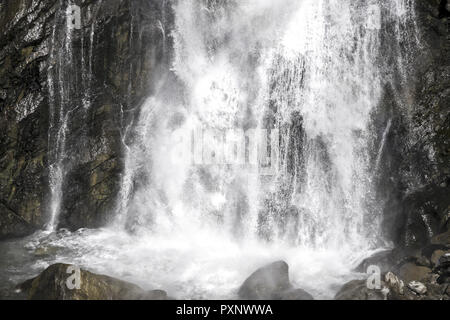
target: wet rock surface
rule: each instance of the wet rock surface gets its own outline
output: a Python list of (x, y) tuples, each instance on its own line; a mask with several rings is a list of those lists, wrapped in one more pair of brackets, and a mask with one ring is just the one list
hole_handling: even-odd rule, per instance
[(364, 260), (356, 270), (364, 274), (369, 266), (379, 266), (381, 272), (380, 277), (381, 282), (379, 288), (373, 289), (369, 289), (367, 280), (353, 280), (344, 285), (334, 298), (338, 300), (450, 300), (450, 242), (440, 242), (440, 245), (432, 245), (416, 250), (399, 250), (399, 249), (378, 253)]
[[(393, 295), (400, 299), (448, 299), (446, 288), (442, 285), (446, 280), (446, 271), (437, 269), (439, 259), (449, 250), (450, 214), (450, 170), (449, 143), (450, 133), (448, 124), (450, 119), (450, 49), (448, 42), (450, 31), (446, 1), (432, 0), (416, 1), (416, 24), (415, 28), (419, 47), (410, 49), (413, 54), (407, 74), (409, 79), (405, 95), (407, 103), (402, 105), (395, 100), (396, 91), (395, 84), (388, 88), (380, 108), (384, 111), (380, 121), (392, 121), (392, 127), (386, 141), (386, 154), (383, 159), (379, 189), (379, 195), (385, 200), (384, 225), (386, 236), (394, 241), (395, 249), (390, 252), (381, 253), (367, 259), (356, 270), (364, 273), (369, 265), (378, 265), (384, 275), (390, 271), (405, 283), (405, 295)], [(428, 289), (426, 293), (411, 292), (410, 282), (421, 282)]]
[(385, 274), (385, 280), (381, 281), (381, 286), (376, 289), (370, 289), (367, 284), (367, 280), (353, 280), (344, 285), (335, 296), (335, 300), (450, 300), (449, 292), (450, 294), (449, 286), (446, 284), (438, 284), (434, 282), (426, 281), (415, 281), (405, 282), (392, 273)]
[(365, 280), (352, 280), (344, 285), (335, 296), (335, 300), (384, 300), (384, 296), (381, 290), (376, 290), (368, 289), (367, 284)]
[(49, 31), (47, 27), (51, 23), (55, 10), (56, 1), (30, 1), (20, 0), (4, 3), (0, 11), (0, 165), (0, 239), (12, 236), (22, 236), (30, 233), (36, 228), (42, 227), (45, 222), (45, 205), (43, 201), (48, 188), (47, 168), (47, 157), (48, 107), (45, 90), (46, 85), (45, 64), (48, 53), (48, 41)]
[(161, 290), (145, 291), (136, 285), (107, 276), (95, 274), (82, 269), (80, 271), (80, 284), (78, 289), (76, 286), (76, 281), (70, 277), (75, 274), (73, 266), (65, 264), (56, 264), (49, 267), (38, 276), (25, 282), (18, 287), (27, 298), (31, 300), (164, 300), (168, 299), (166, 292)]
[(248, 278), (245, 281), (241, 286), (238, 292), (239, 298), (247, 300), (313, 300), (313, 298), (310, 294), (303, 290), (294, 288), (289, 279), (289, 267), (287, 263), (283, 261), (278, 261), (257, 270)]
[[(386, 114), (393, 119), (393, 127), (387, 141), (387, 156), (383, 164), (384, 174), (380, 188), (386, 200), (385, 219), (386, 233), (390, 236), (397, 246), (402, 248), (411, 247), (419, 249), (429, 244), (436, 235), (449, 231), (450, 195), (450, 128), (448, 124), (450, 120), (450, 49), (448, 40), (450, 36), (448, 12), (443, 4), (447, 1), (433, 0), (416, 1), (416, 24), (417, 48), (410, 49), (413, 57), (409, 63), (410, 67), (406, 89), (406, 105), (399, 105), (392, 96), (386, 99), (382, 104), (388, 110)], [(395, 92), (395, 86), (389, 90)]]
[(167, 51), (170, 46), (169, 40), (159, 25), (169, 19), (169, 5), (159, 1), (137, 1), (115, 0), (113, 1), (87, 1), (81, 4), (81, 10), (85, 21), (82, 29), (74, 33), (72, 43), (78, 58), (74, 67), (84, 71), (77, 73), (78, 83), (88, 82), (73, 93), (84, 92), (89, 96), (81, 98), (78, 104), (85, 106), (86, 111), (81, 108), (74, 115), (68, 131), (72, 134), (66, 138), (66, 143), (71, 146), (67, 153), (71, 160), (65, 165), (66, 171), (63, 188), (64, 192), (61, 202), (60, 226), (74, 230), (83, 227), (94, 228), (102, 226), (113, 216), (123, 170), (123, 154), (127, 137), (126, 130), (139, 111), (139, 107), (146, 97), (151, 94), (164, 78), (170, 57)]
[(379, 267), (382, 272), (387, 272), (395, 263), (396, 258), (394, 250), (386, 250), (377, 253), (365, 259), (359, 264), (355, 270), (356, 272), (365, 273), (370, 266), (375, 265)]
[[(43, 227), (49, 220), (51, 196), (51, 166), (57, 164), (63, 166), (65, 174), (60, 202), (61, 213), (60, 226), (72, 229), (102, 226), (108, 219), (114, 207), (122, 169), (122, 152), (125, 128), (132, 121), (145, 97), (154, 90), (157, 82), (163, 78), (170, 56), (166, 51), (170, 46), (170, 40), (160, 28), (161, 23), (170, 24), (171, 12), (166, 2), (148, 1), (110, 0), (106, 1), (78, 0), (74, 2), (81, 8), (81, 28), (71, 30), (71, 36), (67, 38), (66, 2), (54, 0), (50, 1), (18, 0), (2, 4), (0, 12), (0, 159), (0, 239), (23, 236)], [(63, 110), (65, 114), (62, 123), (58, 116)]]

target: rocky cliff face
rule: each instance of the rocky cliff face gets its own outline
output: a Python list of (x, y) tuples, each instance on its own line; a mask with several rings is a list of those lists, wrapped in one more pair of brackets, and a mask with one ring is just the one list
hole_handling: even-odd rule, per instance
[(450, 206), (450, 159), (449, 155), (450, 131), (449, 121), (450, 105), (450, 29), (448, 5), (446, 0), (418, 0), (416, 4), (417, 41), (411, 60), (408, 64), (408, 84), (405, 95), (408, 107), (400, 105), (393, 95), (394, 88), (388, 88), (382, 108), (386, 111), (387, 117), (392, 117), (393, 126), (388, 136), (384, 162), (384, 175), (380, 189), (387, 199), (385, 227), (397, 246), (406, 247), (421, 247), (429, 244), (432, 238), (449, 230)]
[(2, 1), (0, 16), (0, 28), (2, 32), (0, 39), (0, 129), (1, 133), (0, 138), (0, 237), (23, 235), (44, 224), (45, 205), (43, 201), (48, 188), (47, 155), (48, 146), (47, 141), (49, 122), (48, 105), (46, 97), (46, 72), (47, 66), (49, 25), (55, 14), (55, 1), (37, 2), (39, 1)]
[(380, 184), (380, 193), (386, 201), (385, 214), (385, 229), (397, 248), (393, 250), (379, 253), (367, 259), (356, 270), (365, 273), (369, 265), (378, 265), (383, 275), (381, 287), (377, 290), (369, 290), (365, 281), (354, 280), (346, 284), (336, 296), (336, 299), (381, 300), (449, 300), (450, 264), (450, 147), (450, 2), (446, 0), (417, 0), (417, 46), (413, 51), (414, 55), (408, 65), (408, 85), (405, 95), (407, 106), (401, 105), (396, 98), (395, 86), (388, 88), (381, 106), (383, 122), (390, 118), (392, 122), (392, 128), (387, 136), (386, 151), (384, 157), (382, 178)]
[[(121, 154), (125, 130), (137, 111), (139, 105), (166, 71), (170, 56), (166, 51), (171, 45), (163, 26), (170, 24), (171, 16), (166, 1), (95, 0), (72, 1), (81, 8), (81, 28), (71, 28), (68, 37), (67, 1), (20, 0), (1, 2), (0, 8), (0, 115), (0, 238), (25, 235), (43, 227), (50, 220), (49, 213), (56, 200), (60, 213), (59, 226), (74, 229), (82, 227), (96, 227), (104, 224), (108, 215), (113, 211), (122, 169)], [(61, 167), (65, 170), (59, 188), (51, 183)], [(58, 189), (65, 191), (58, 194)]]
[(418, 71), (415, 85), (417, 89), (415, 98), (417, 102), (412, 113), (412, 132), (408, 145), (409, 149), (407, 153), (409, 157), (413, 173), (419, 181), (417, 190), (404, 199), (404, 208), (410, 212), (403, 211), (407, 221), (406, 232), (404, 240), (408, 245), (410, 241), (420, 241), (421, 233), (416, 231), (417, 227), (422, 230), (422, 235), (426, 234), (427, 241), (438, 234), (449, 230), (450, 226), (450, 107), (450, 37), (449, 2), (445, 1), (424, 1), (419, 8), (419, 21), (425, 49), (417, 59)]

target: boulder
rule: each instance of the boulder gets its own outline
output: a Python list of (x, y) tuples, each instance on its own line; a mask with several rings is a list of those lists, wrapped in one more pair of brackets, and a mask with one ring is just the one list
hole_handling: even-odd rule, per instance
[(305, 291), (301, 289), (294, 289), (289, 279), (289, 267), (287, 263), (283, 261), (278, 261), (257, 270), (248, 278), (245, 281), (241, 286), (238, 292), (239, 298), (247, 300), (313, 300), (313, 297)]
[(282, 292), (276, 293), (271, 297), (275, 300), (314, 300), (313, 296), (304, 290), (302, 289), (290, 289), (292, 290), (287, 290)]
[(386, 250), (384, 251), (378, 252), (369, 257), (365, 259), (359, 264), (355, 270), (356, 272), (365, 273), (366, 273), (367, 270), (369, 266), (374, 265), (378, 266), (380, 269), (382, 273), (386, 272), (391, 268), (394, 263), (395, 259), (395, 254), (393, 250)]
[(382, 292), (381, 288), (378, 290), (369, 289), (367, 285), (366, 280), (352, 280), (344, 285), (335, 296), (335, 300), (385, 300), (385, 293)]
[(438, 250), (434, 251), (431, 257), (431, 261), (433, 265), (433, 266), (437, 266), (439, 262), (440, 258), (446, 254), (446, 252), (442, 250)]
[(408, 285), (408, 286), (411, 290), (417, 294), (422, 295), (426, 294), (427, 292), (427, 287), (422, 283), (418, 281), (411, 281)]
[(402, 265), (399, 270), (399, 274), (400, 278), (405, 280), (407, 282), (415, 281), (419, 281), (423, 280), (428, 277), (431, 273), (431, 269), (427, 267), (421, 266), (419, 266), (413, 263), (407, 263), (403, 265)]
[(75, 268), (74, 266), (66, 264), (55, 264), (49, 267), (36, 277), (25, 282), (18, 286), (19, 290), (26, 294), (28, 300), (164, 300), (168, 299), (166, 292), (160, 290), (146, 291), (134, 284), (117, 279), (104, 275), (98, 275), (82, 269), (80, 271), (80, 284), (79, 288), (76, 287), (72, 277), (75, 273), (69, 267)]
[(428, 257), (423, 254), (419, 248), (397, 248), (395, 249), (378, 252), (367, 258), (362, 261), (355, 269), (355, 272), (366, 273), (369, 266), (373, 265), (378, 266), (383, 274), (388, 272), (393, 269), (398, 269), (398, 267), (406, 263), (412, 263), (418, 266), (428, 267), (432, 267), (430, 260), (431, 256), (431, 252)]
[(431, 239), (431, 243), (435, 245), (441, 245), (450, 246), (450, 230), (447, 231), (447, 232), (437, 235)]

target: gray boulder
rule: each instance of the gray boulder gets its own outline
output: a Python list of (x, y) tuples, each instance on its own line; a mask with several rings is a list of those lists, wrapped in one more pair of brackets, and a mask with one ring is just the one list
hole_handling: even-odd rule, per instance
[(301, 289), (295, 289), (290, 282), (289, 277), (289, 267), (287, 263), (283, 261), (278, 261), (257, 270), (248, 278), (245, 281), (240, 288), (238, 294), (241, 299), (252, 300), (313, 300), (313, 297), (305, 291)]
[(385, 300), (385, 296), (381, 290), (373, 290), (368, 288), (365, 280), (354, 280), (345, 284), (335, 296), (335, 300)]
[(71, 284), (70, 278), (73, 273), (68, 273), (68, 269), (72, 265), (62, 264), (55, 264), (46, 269), (41, 274), (34, 278), (29, 280), (18, 286), (19, 290), (26, 295), (29, 300), (168, 300), (167, 293), (161, 290), (146, 291), (134, 284), (117, 279), (108, 276), (95, 274), (85, 270), (80, 270), (80, 285), (78, 289), (68, 285), (68, 280)]

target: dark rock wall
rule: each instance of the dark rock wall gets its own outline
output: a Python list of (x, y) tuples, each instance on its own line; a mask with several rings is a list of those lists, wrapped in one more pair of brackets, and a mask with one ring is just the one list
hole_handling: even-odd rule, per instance
[[(62, 202), (60, 226), (74, 229), (82, 227), (97, 227), (105, 224), (108, 217), (112, 216), (114, 210), (116, 196), (120, 186), (120, 177), (123, 165), (121, 161), (124, 134), (125, 130), (135, 115), (141, 102), (154, 88), (154, 84), (166, 73), (170, 55), (165, 51), (171, 46), (161, 27), (168, 23), (170, 11), (167, 1), (143, 1), (88, 1), (82, 5), (83, 15), (89, 17), (85, 12), (95, 12), (96, 16), (91, 17), (80, 32), (76, 32), (73, 41), (78, 60), (74, 63), (81, 70), (78, 81), (84, 84), (88, 81), (88, 87), (81, 86), (81, 90), (74, 91), (88, 93), (89, 96), (79, 97), (79, 106), (88, 98), (89, 104), (87, 111), (83, 108), (77, 109), (69, 126), (71, 134), (67, 139), (67, 145), (71, 146), (68, 153), (67, 174), (63, 188), (64, 192)], [(83, 68), (83, 63), (89, 65), (89, 59), (92, 66)], [(83, 76), (83, 70), (90, 70)]]
[[(140, 103), (154, 88), (154, 84), (168, 69), (170, 39), (163, 27), (171, 23), (171, 13), (168, 1), (160, 0), (109, 0), (57, 1), (19, 0), (15, 1), (0, 1), (0, 238), (24, 235), (44, 226), (49, 220), (48, 213), (52, 194), (50, 187), (50, 165), (60, 163), (64, 170), (61, 203), (61, 213), (59, 226), (74, 229), (81, 227), (96, 227), (105, 223), (107, 216), (112, 214), (120, 183), (122, 144), (124, 130), (136, 114)], [(65, 14), (68, 2), (81, 6), (81, 29), (72, 29), (70, 40), (66, 36), (66, 21)], [(57, 138), (62, 131), (65, 139)], [(66, 117), (66, 128), (61, 128)]]
[(393, 126), (389, 134), (383, 163), (384, 171), (380, 184), (380, 191), (387, 200), (385, 211), (385, 229), (396, 245), (403, 247), (420, 247), (428, 244), (434, 236), (449, 230), (450, 206), (450, 160), (449, 156), (450, 130), (449, 122), (450, 104), (450, 24), (447, 0), (416, 0), (417, 42), (411, 52), (411, 59), (406, 66), (408, 71), (408, 84), (403, 91), (404, 106), (396, 98), (397, 93), (394, 86), (387, 88), (381, 109), (393, 119)]
[(2, 33), (0, 37), (0, 196), (0, 238), (7, 236), (18, 236), (26, 234), (45, 223), (45, 206), (43, 200), (48, 189), (47, 168), (48, 105), (46, 91), (46, 60), (48, 56), (48, 41), (49, 29), (56, 11), (55, 6), (56, 1), (41, 1), (22, 0), (18, 1), (2, 1), (0, 9), (0, 29)]

